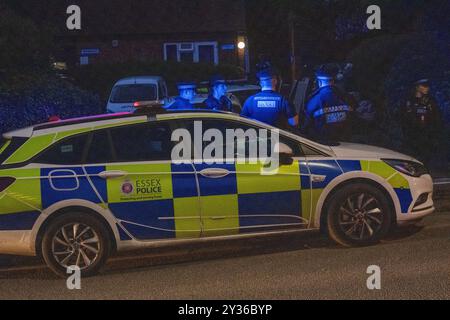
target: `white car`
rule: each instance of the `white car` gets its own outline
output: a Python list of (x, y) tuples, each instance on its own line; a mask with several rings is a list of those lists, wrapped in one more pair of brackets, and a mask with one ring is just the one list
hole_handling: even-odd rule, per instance
[[(228, 85), (227, 96), (231, 100), (233, 107), (233, 112), (239, 114), (242, 110), (243, 106), (248, 98), (260, 92), (261, 91), (261, 87), (257, 85), (250, 85), (248, 84), (244, 85), (240, 85), (232, 84)], [(192, 104), (200, 109), (204, 108), (204, 103), (208, 97), (208, 93), (200, 93), (202, 94), (197, 94), (191, 102)], [(209, 89), (206, 90), (209, 91)]]
[[(433, 180), (423, 165), (411, 157), (389, 150), (363, 145), (342, 143), (335, 146), (323, 145), (284, 131), (280, 131), (279, 168), (271, 175), (260, 174), (267, 167), (262, 164), (243, 163), (227, 158), (217, 162), (195, 161), (190, 157), (182, 165), (171, 158), (176, 144), (172, 139), (173, 131), (184, 127), (194, 138), (212, 128), (226, 136), (229, 129), (259, 132), (275, 129), (264, 124), (229, 113), (197, 111), (183, 112), (165, 112), (160, 110), (142, 114), (119, 114), (55, 122), (31, 127), (5, 134), (0, 146), (0, 254), (42, 255), (50, 268), (62, 276), (66, 275), (66, 267), (77, 265), (85, 275), (94, 275), (114, 252), (153, 246), (175, 241), (180, 244), (207, 238), (246, 237), (252, 234), (293, 230), (323, 230), (336, 242), (346, 246), (372, 245), (380, 241), (393, 226), (415, 222), (433, 213)], [(195, 129), (200, 121), (203, 129)], [(234, 154), (242, 152), (238, 146)], [(242, 142), (248, 141), (244, 135)]]
[(114, 86), (108, 101), (107, 108), (107, 112), (110, 113), (133, 112), (135, 109), (135, 103), (144, 103), (165, 104), (168, 94), (166, 82), (162, 77), (154, 76), (140, 76), (138, 77), (131, 77), (119, 80)]

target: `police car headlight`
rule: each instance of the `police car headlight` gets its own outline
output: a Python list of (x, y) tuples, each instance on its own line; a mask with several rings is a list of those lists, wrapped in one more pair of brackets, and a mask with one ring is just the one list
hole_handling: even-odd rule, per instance
[(418, 178), (429, 173), (426, 167), (422, 164), (413, 161), (399, 160), (383, 159), (383, 161), (398, 171), (407, 175), (410, 176)]

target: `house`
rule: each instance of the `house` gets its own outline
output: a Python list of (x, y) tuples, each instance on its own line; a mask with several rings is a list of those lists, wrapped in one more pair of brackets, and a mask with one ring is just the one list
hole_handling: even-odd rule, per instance
[[(249, 71), (249, 55), (247, 43), (244, 0), (131, 0), (127, 1), (119, 0), (79, 0), (73, 2), (81, 8), (81, 30), (68, 30), (65, 26), (60, 31), (59, 39), (64, 47), (63, 56), (68, 63), (84, 65), (107, 62), (121, 62), (131, 60), (192, 62), (196, 63), (229, 64), (239, 66)], [(61, 2), (55, 2), (59, 11), (63, 10)]]

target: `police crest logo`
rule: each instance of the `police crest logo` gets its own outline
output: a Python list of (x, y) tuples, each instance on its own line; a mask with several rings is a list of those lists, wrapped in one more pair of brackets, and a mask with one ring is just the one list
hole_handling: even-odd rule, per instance
[(120, 185), (120, 191), (122, 195), (124, 200), (149, 200), (158, 199), (162, 198), (163, 189), (161, 179), (151, 178), (153, 179), (146, 179), (138, 180), (134, 181), (126, 180)]
[(123, 195), (129, 195), (134, 192), (134, 187), (132, 183), (130, 181), (126, 181), (122, 184), (121, 189), (121, 191)]

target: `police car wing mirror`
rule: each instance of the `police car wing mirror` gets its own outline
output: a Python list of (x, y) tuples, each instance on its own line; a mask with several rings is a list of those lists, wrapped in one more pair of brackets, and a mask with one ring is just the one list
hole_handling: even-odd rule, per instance
[(293, 152), (292, 148), (291, 148), (287, 145), (283, 143), (278, 143), (278, 150), (275, 151), (280, 154), (285, 154), (293, 156), (294, 152)]
[(294, 162), (293, 155), (291, 154), (279, 154), (279, 161), (280, 165), (284, 165), (289, 166), (293, 164)]
[(292, 165), (294, 161), (294, 153), (292, 149), (290, 147), (283, 143), (279, 143), (278, 152), (280, 165)]

